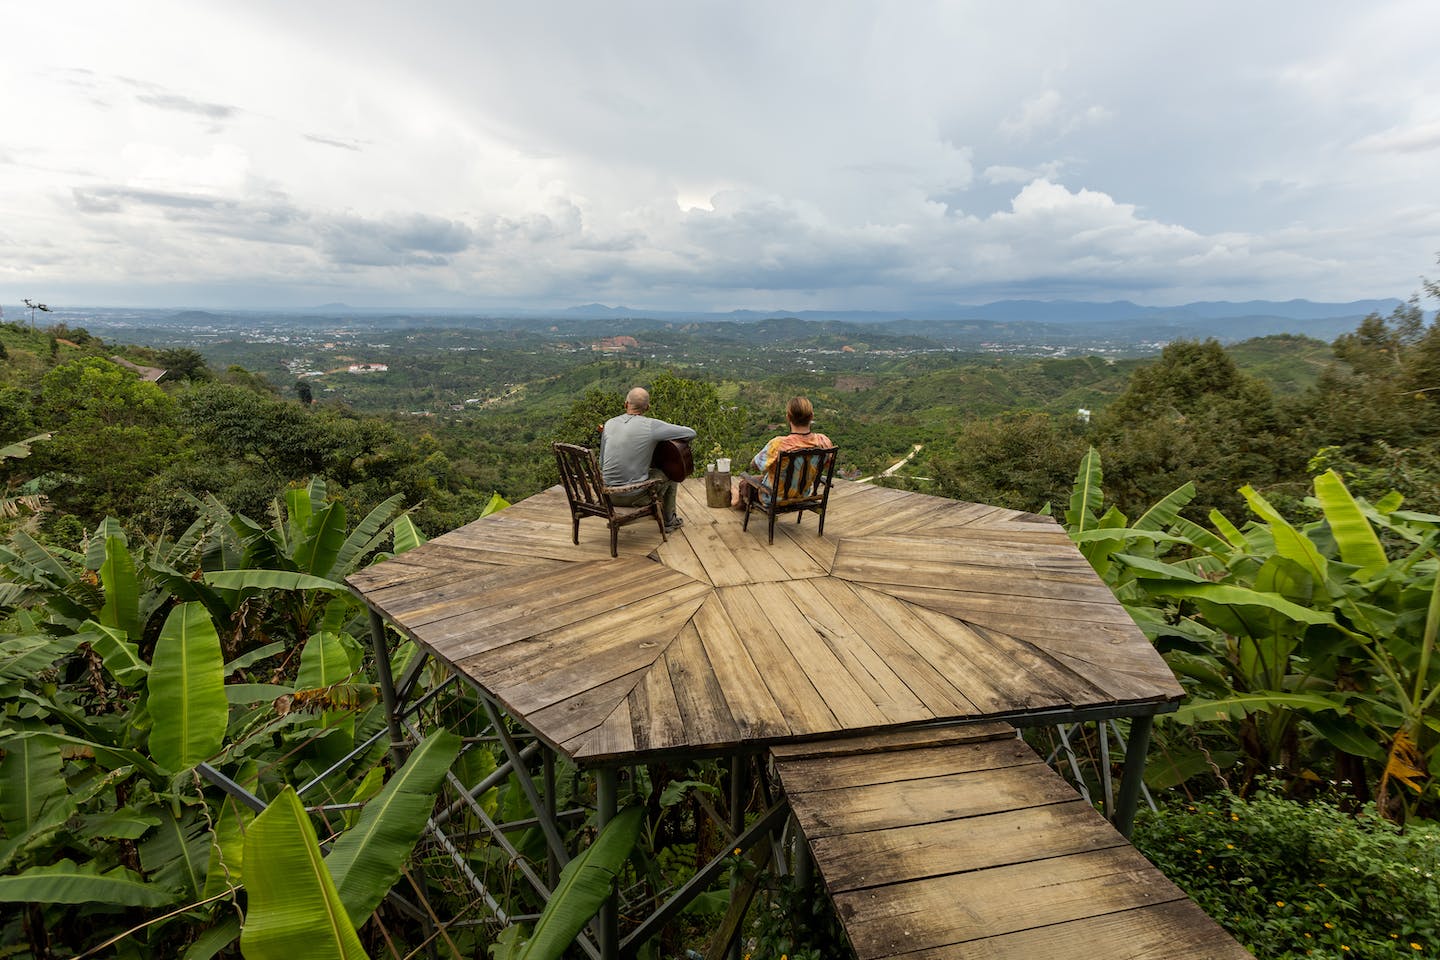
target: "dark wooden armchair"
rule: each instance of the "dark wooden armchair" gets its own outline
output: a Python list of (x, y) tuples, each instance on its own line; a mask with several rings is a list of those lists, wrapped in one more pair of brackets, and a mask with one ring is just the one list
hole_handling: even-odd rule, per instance
[[(624, 486), (606, 487), (595, 453), (587, 447), (556, 442), (552, 445), (572, 514), (573, 528), (573, 542), (578, 545), (579, 520), (585, 516), (601, 517), (609, 527), (611, 556), (618, 557), (618, 528), (653, 515), (665, 540), (665, 532), (659, 488), (662, 480), (649, 480)], [(643, 492), (648, 492), (648, 499), (636, 506), (618, 506), (612, 501), (613, 496)]]
[(741, 529), (747, 529), (752, 508), (758, 507), (767, 514), (769, 542), (773, 544), (776, 515), (795, 512), (799, 523), (805, 511), (817, 513), (819, 520), (818, 534), (822, 535), (838, 450), (834, 447), (792, 450), (777, 454), (774, 490), (747, 486), (744, 523)]

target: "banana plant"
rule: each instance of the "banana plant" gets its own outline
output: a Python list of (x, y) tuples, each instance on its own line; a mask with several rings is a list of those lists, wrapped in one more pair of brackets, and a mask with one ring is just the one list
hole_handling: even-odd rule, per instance
[[(1252, 487), (1240, 490), (1255, 518), (1241, 527), (1217, 511), (1209, 513), (1210, 529), (1179, 515), (1189, 492), (1182, 486), (1132, 525), (1113, 509), (1104, 513), (1099, 459), (1092, 450), (1081, 465), (1066, 522), (1072, 537), (1156, 645), (1192, 696), (1156, 730), (1163, 748), (1155, 770), (1159, 783), (1172, 783), (1244, 756), (1249, 774), (1285, 763), (1294, 771), (1303, 759), (1305, 737), (1315, 738), (1339, 752), (1370, 761), (1382, 791), (1391, 781), (1409, 785), (1414, 800), (1433, 795), (1440, 769), (1436, 709), (1437, 679), (1431, 616), (1440, 517), (1401, 511), (1398, 494), (1372, 504), (1354, 499), (1333, 471), (1317, 477), (1312, 505), (1322, 519), (1296, 526)], [(1197, 750), (1166, 734), (1179, 727), (1231, 741), (1230, 750), (1208, 742)], [(1150, 535), (1163, 529), (1169, 540)]]

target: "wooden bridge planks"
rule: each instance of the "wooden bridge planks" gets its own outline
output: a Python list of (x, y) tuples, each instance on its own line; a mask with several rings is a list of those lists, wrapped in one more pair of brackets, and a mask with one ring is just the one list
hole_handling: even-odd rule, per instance
[(887, 753), (844, 757), (775, 751), (776, 768), (829, 891), (860, 959), (953, 960), (978, 957), (1069, 960), (1090, 955), (1123, 960), (1239, 960), (1250, 956), (1128, 844), (1027, 747), (1016, 739), (937, 744), (926, 736), (906, 750), (897, 733)]

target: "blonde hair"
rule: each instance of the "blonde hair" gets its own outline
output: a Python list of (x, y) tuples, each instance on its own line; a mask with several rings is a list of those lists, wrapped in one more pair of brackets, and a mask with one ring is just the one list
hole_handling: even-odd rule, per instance
[(806, 427), (812, 423), (814, 415), (812, 404), (808, 399), (802, 396), (798, 396), (791, 399), (787, 407), (786, 418), (793, 426)]

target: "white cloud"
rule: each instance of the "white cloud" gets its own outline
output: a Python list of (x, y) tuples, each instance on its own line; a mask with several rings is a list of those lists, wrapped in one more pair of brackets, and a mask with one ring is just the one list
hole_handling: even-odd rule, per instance
[(230, 4), (149, 0), (137, 8), (80, 0), (70, 5), (6, 5), (0, 31), (28, 39), (0, 61), (0, 301), (44, 292), (52, 301), (129, 283), (137, 300), (164, 300), (168, 290), (266, 288), (281, 299), (333, 288), (325, 298), (377, 303), (610, 302), (712, 306), (880, 306), (1056, 291), (1105, 298), (1406, 296), (1440, 249), (1440, 205), (1431, 186), (1440, 112), (1439, 7), (1409, 0), (1337, 8), (1320, 18), (1228, 0), (1202, 9), (1124, 3), (1084, 10), (1056, 0), (1020, 6), (703, 2), (661, 10), (637, 0), (533, 6), (436, 1), (400, 16), (381, 0)]

